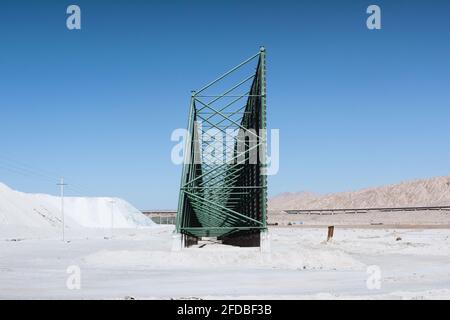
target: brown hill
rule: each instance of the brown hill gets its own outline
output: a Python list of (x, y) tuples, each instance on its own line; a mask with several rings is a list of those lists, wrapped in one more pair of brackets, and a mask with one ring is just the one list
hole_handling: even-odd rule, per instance
[(335, 193), (323, 195), (317, 195), (309, 192), (289, 193), (283, 193), (269, 200), (269, 210), (298, 209), (353, 208), (388, 207), (419, 206), (429, 206), (450, 205), (450, 176), (446, 176), (405, 182), (350, 192)]

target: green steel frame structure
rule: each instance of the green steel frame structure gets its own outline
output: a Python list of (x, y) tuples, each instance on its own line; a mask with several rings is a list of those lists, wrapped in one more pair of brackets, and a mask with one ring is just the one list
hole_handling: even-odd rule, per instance
[[(225, 243), (236, 244), (242, 246), (259, 246), (260, 233), (267, 229), (266, 219), (267, 207), (267, 179), (265, 173), (266, 155), (266, 78), (265, 49), (261, 47), (258, 53), (249, 58), (197, 91), (192, 91), (189, 114), (188, 131), (185, 148), (185, 157), (183, 165), (176, 223), (176, 231), (191, 240), (191, 244), (202, 237), (216, 237)], [(226, 81), (243, 69), (252, 67), (250, 75), (228, 87)], [(209, 90), (225, 82), (227, 87), (221, 94), (208, 94)], [(223, 137), (223, 142), (218, 141), (221, 148), (211, 151), (212, 141), (217, 146), (217, 136), (211, 132), (218, 134)]]

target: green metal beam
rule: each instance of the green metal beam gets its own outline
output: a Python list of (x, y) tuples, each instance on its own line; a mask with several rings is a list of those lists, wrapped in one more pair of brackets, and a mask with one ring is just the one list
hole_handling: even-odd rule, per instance
[[(196, 237), (209, 236), (229, 236), (266, 229), (267, 199), (267, 180), (263, 174), (265, 161), (266, 127), (265, 51), (262, 47), (259, 52), (225, 73), (196, 92), (192, 91), (188, 123), (189, 138), (186, 142), (186, 152), (182, 172), (176, 227), (177, 232), (189, 234)], [(238, 71), (250, 64), (258, 58), (253, 74), (237, 81), (220, 95), (208, 92), (217, 89), (225, 79), (237, 78)], [(209, 152), (217, 142), (208, 130), (214, 129), (225, 138), (220, 151)], [(235, 90), (244, 86), (251, 81), (251, 86), (245, 93), (236, 95)], [(252, 153), (259, 155), (256, 163), (249, 163)], [(246, 97), (247, 101), (244, 106), (236, 103)], [(230, 134), (228, 129), (241, 130), (238, 134)], [(207, 126), (196, 126), (196, 121), (203, 121)], [(208, 97), (212, 98), (208, 103), (201, 100)], [(240, 148), (239, 143), (245, 143), (245, 148)], [(207, 140), (199, 139), (201, 133)], [(193, 161), (202, 159), (201, 164)], [(228, 142), (233, 141), (233, 148)]]

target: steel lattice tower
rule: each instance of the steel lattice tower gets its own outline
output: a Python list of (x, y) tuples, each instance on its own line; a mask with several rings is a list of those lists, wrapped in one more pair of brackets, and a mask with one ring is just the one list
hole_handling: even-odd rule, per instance
[[(198, 91), (192, 91), (188, 124), (188, 136), (185, 147), (185, 157), (182, 173), (176, 224), (176, 231), (184, 236), (184, 246), (189, 246), (202, 237), (216, 237), (226, 243), (244, 246), (259, 246), (261, 232), (266, 230), (267, 197), (266, 158), (266, 81), (265, 50), (262, 46), (258, 53), (244, 61)], [(242, 70), (251, 67), (251, 73), (241, 80), (228, 85), (227, 81)], [(226, 87), (221, 94), (209, 94), (210, 88), (216, 88), (225, 83)], [(211, 141), (215, 143), (216, 148), (211, 152)], [(216, 137), (223, 136), (223, 141), (218, 143)], [(217, 145), (222, 147), (217, 150)]]

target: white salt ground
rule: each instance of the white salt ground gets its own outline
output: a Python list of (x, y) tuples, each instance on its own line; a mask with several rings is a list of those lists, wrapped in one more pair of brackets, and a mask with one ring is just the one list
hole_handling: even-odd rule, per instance
[[(114, 230), (110, 230), (110, 198), (66, 198), (66, 242), (61, 241), (61, 220), (59, 208), (59, 198), (46, 195), (31, 195), (14, 191), (0, 184), (0, 298), (9, 299), (80, 299), (120, 299), (130, 296), (140, 299), (163, 299), (192, 297), (213, 299), (217, 298), (294, 299), (450, 299), (450, 229), (406, 229), (336, 228), (333, 240), (326, 244), (326, 228), (293, 228), (283, 227), (270, 229), (272, 252), (264, 255), (254, 248), (239, 248), (210, 243), (201, 248), (189, 248), (177, 253), (171, 251), (173, 226), (157, 226), (124, 200), (115, 199)], [(380, 290), (372, 290), (367, 287), (367, 267), (376, 265), (381, 272)], [(71, 266), (79, 266), (81, 273), (81, 289), (70, 290), (66, 285), (69, 275), (66, 269)]]
[[(409, 230), (377, 229), (336, 229), (332, 243), (325, 243), (326, 230), (314, 228), (271, 228), (272, 253), (263, 257), (256, 249), (230, 247), (214, 244), (199, 248), (189, 248), (177, 253), (171, 252), (172, 227), (142, 229), (117, 229), (114, 238), (104, 240), (101, 230), (84, 228), (90, 232), (71, 234), (70, 243), (64, 243), (56, 238), (15, 241), (0, 241), (0, 298), (17, 298), (26, 299), (47, 298), (120, 299), (130, 296), (140, 299), (163, 299), (192, 297), (212, 299), (218, 298), (237, 299), (243, 298), (270, 299), (450, 299), (450, 229)], [(69, 290), (66, 286), (68, 275), (65, 270), (71, 265), (78, 265), (81, 270), (81, 290)], [(366, 284), (368, 277), (366, 266), (377, 265), (381, 271), (381, 289), (371, 291)]]

